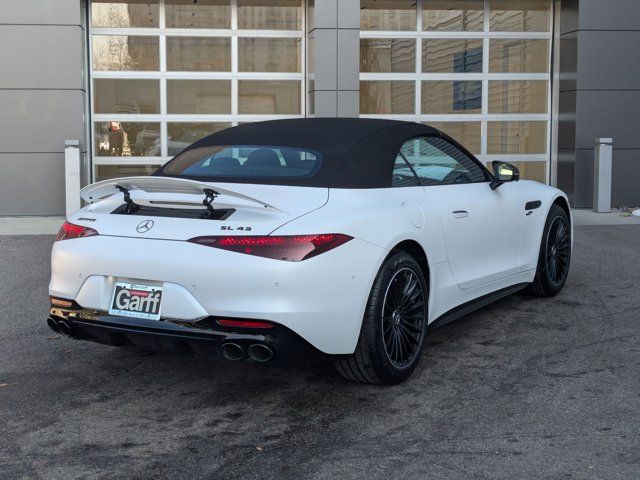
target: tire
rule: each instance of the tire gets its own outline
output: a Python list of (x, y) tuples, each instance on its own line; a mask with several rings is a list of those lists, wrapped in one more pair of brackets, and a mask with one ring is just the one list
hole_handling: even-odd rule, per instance
[(358, 342), (354, 353), (335, 362), (338, 372), (348, 380), (364, 383), (390, 385), (399, 383), (407, 379), (415, 369), (421, 357), (427, 328), (427, 312), (428, 294), (427, 283), (418, 262), (409, 254), (402, 252), (392, 252), (379, 270), (369, 297)]
[[(557, 295), (562, 289), (568, 277), (571, 259), (571, 228), (570, 221), (566, 212), (555, 203), (551, 208), (544, 227), (539, 253), (537, 268), (533, 283), (524, 290), (525, 294), (538, 297), (551, 297)], [(553, 260), (557, 262), (554, 270)], [(559, 229), (564, 227), (564, 233)]]

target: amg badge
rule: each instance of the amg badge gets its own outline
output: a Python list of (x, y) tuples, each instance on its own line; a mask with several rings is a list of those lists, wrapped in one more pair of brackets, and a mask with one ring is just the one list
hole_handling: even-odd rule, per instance
[(139, 285), (121, 282), (117, 282), (115, 286), (111, 303), (109, 314), (115, 315), (156, 320), (160, 320), (160, 308), (162, 292), (162, 288), (153, 286)]

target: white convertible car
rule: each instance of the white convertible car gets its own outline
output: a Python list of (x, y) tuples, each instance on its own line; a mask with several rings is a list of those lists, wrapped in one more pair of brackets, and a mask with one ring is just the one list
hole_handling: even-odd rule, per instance
[(131, 345), (216, 356), (229, 360), (260, 362), (309, 358), (310, 352), (331, 357), (343, 377), (360, 382), (392, 384), (408, 378), (419, 362), (428, 328), (441, 325), (521, 289), (535, 296), (553, 296), (561, 290), (568, 275), (572, 244), (572, 225), (567, 197), (559, 190), (536, 182), (519, 180), (517, 167), (494, 161), (492, 173), (455, 140), (433, 128), (415, 123), (368, 119), (294, 119), (247, 124), (218, 132), (191, 145), (151, 176), (106, 180), (83, 188), (81, 195), (88, 205), (68, 218), (53, 245), (49, 327), (67, 336), (114, 345)]

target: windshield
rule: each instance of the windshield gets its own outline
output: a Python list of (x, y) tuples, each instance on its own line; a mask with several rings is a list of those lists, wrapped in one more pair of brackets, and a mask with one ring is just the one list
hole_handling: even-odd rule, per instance
[(291, 147), (275, 146), (229, 145), (225, 146), (211, 146), (191, 149), (182, 153), (169, 162), (161, 171), (165, 174), (190, 177), (199, 177), (276, 178), (280, 177), (295, 178), (307, 177), (313, 175), (319, 168), (322, 158), (321, 154), (314, 151)]

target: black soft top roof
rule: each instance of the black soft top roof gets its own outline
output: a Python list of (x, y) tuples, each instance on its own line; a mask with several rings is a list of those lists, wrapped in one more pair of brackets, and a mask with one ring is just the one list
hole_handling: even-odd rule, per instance
[[(257, 145), (293, 147), (317, 151), (322, 154), (323, 160), (319, 169), (313, 176), (302, 178), (259, 178), (217, 177), (205, 180), (210, 181), (236, 183), (248, 183), (343, 188), (380, 188), (390, 186), (394, 162), (401, 147), (407, 140), (422, 135), (442, 135), (437, 129), (418, 123), (377, 119), (345, 118), (301, 118), (251, 123), (226, 129), (205, 137), (188, 147), (184, 151), (211, 146), (238, 145)], [(155, 175), (166, 175), (161, 168)]]

